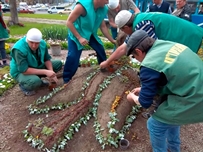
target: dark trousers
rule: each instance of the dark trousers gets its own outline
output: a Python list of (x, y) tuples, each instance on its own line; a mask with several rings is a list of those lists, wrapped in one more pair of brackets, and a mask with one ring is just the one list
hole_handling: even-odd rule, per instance
[[(69, 36), (68, 39), (68, 54), (66, 58), (66, 61), (64, 66), (63, 77), (64, 83), (68, 83), (72, 78), (76, 72), (78, 68), (79, 63), (81, 54), (82, 53), (82, 49), (80, 50), (79, 51), (76, 44)], [(90, 38), (89, 42), (89, 46), (90, 46), (96, 51), (97, 55), (97, 59), (99, 64), (102, 62), (106, 60), (106, 54), (103, 45), (102, 45), (95, 39), (93, 35)]]
[(3, 40), (4, 41), (0, 41), (0, 59), (6, 59), (6, 55), (5, 46), (5, 41)]

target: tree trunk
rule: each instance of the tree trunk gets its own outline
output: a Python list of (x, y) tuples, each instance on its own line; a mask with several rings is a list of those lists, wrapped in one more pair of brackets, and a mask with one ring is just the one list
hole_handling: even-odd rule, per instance
[(10, 7), (10, 11), (11, 17), (8, 23), (8, 25), (12, 25), (17, 24), (19, 23), (18, 16), (17, 7), (16, 0), (10, 0), (9, 3)]

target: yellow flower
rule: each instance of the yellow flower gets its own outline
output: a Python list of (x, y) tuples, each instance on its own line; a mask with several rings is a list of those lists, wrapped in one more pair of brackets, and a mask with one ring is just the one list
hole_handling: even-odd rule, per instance
[(126, 91), (125, 94), (129, 94), (130, 92), (131, 91)]
[(5, 43), (5, 50), (9, 49), (10, 47), (11, 46), (7, 43)]

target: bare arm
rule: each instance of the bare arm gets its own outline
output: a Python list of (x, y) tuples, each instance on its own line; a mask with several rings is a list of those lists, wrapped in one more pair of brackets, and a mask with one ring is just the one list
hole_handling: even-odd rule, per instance
[(133, 0), (126, 0), (127, 5), (128, 3), (129, 9), (133, 10), (135, 14), (140, 13), (140, 12), (139, 8), (138, 8)]
[(105, 37), (110, 41), (115, 44), (116, 44), (116, 42), (112, 37), (109, 32), (107, 27), (104, 21), (103, 20), (100, 26), (100, 28)]
[(109, 16), (108, 15), (109, 23), (112, 27), (117, 28), (117, 25), (115, 23), (114, 18), (113, 18)]
[(126, 54), (126, 51), (127, 47), (126, 43), (124, 43), (116, 49), (113, 53), (114, 54), (111, 54), (109, 58), (105, 61), (104, 61), (100, 64), (100, 68), (105, 68), (109, 66), (111, 62), (115, 60), (120, 58), (121, 57)]
[(29, 66), (25, 72), (23, 72), (23, 74), (28, 75), (46, 75), (48, 77), (54, 77), (56, 75), (54, 71), (45, 69), (41, 69), (31, 68)]
[(49, 60), (45, 62), (45, 65), (48, 70), (52, 70), (53, 72), (53, 69), (52, 62)]
[(136, 7), (134, 10), (135, 14), (140, 13), (140, 10)]

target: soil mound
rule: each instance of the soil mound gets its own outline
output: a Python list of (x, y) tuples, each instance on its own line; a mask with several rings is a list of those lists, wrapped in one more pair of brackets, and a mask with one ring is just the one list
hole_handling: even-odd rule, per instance
[(50, 149), (48, 150), (56, 151), (64, 149), (68, 141), (72, 139), (74, 134), (80, 129), (81, 125), (86, 124), (92, 116), (95, 120), (94, 123), (94, 127), (96, 135), (96, 138), (102, 146), (102, 150), (108, 145), (118, 148), (118, 143), (121, 138), (124, 138), (132, 123), (135, 120), (140, 108), (136, 106), (126, 100), (126, 91), (139, 86), (139, 80), (136, 72), (128, 65), (122, 66), (125, 64), (119, 63), (121, 64), (116, 64), (109, 69), (104, 70), (103, 72), (98, 69), (90, 68), (86, 68), (86, 70), (81, 76), (77, 76), (66, 85), (61, 86), (55, 89), (49, 94), (39, 98), (32, 104), (29, 107), (30, 114), (37, 114), (48, 113), (47, 115), (43, 115), (28, 124), (27, 129), (23, 132), (26, 140), (34, 147), (43, 150)]

